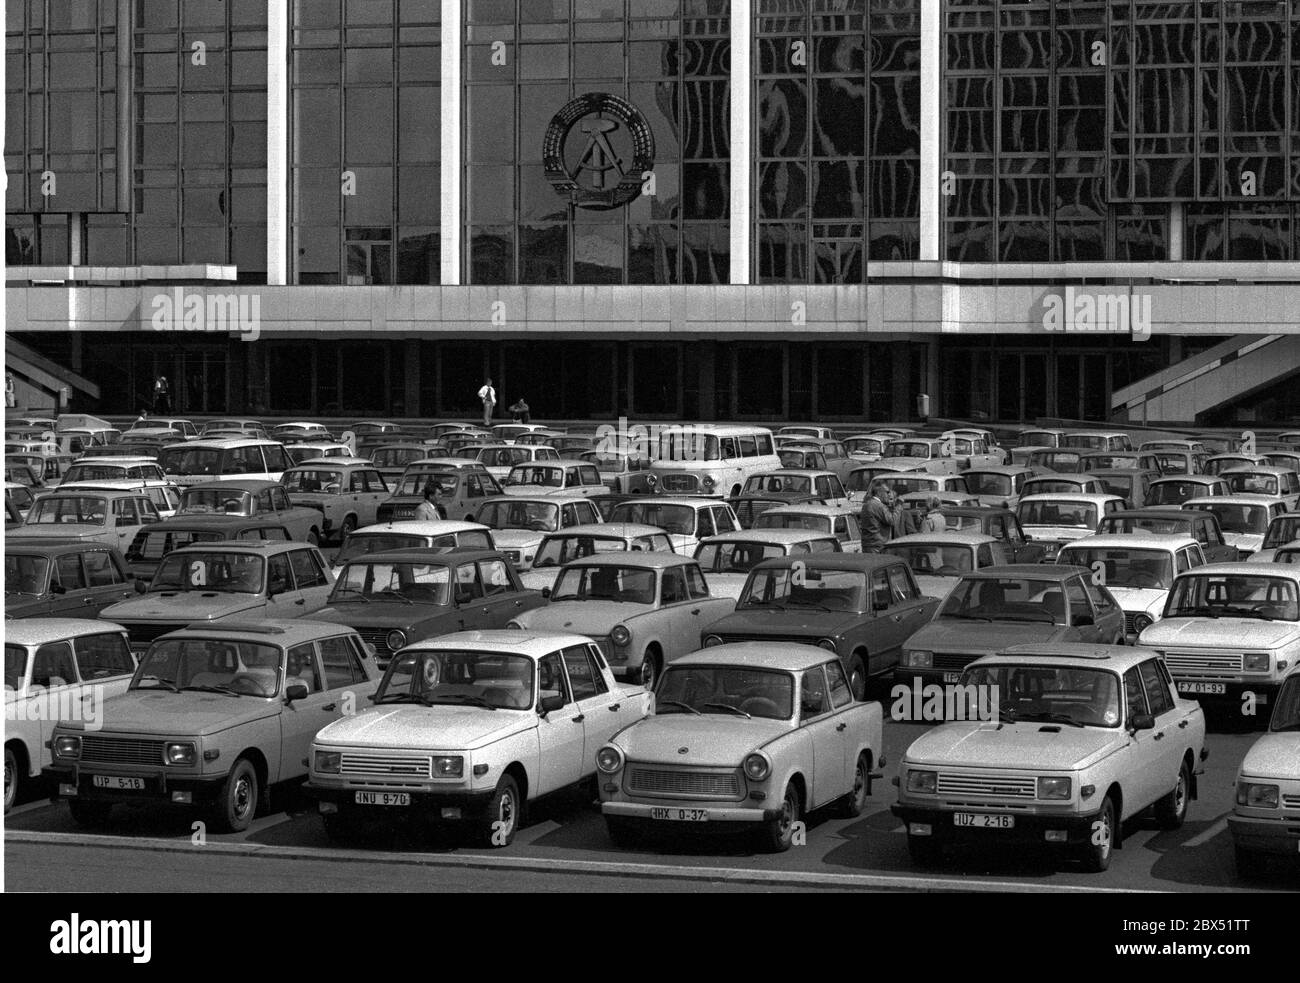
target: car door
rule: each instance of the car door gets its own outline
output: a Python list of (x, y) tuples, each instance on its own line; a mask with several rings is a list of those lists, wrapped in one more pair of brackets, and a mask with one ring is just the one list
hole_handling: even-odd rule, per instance
[(296, 588), (289, 555), (284, 553), (268, 557), (267, 598), (263, 616), (270, 617), (296, 618), (306, 613), (306, 600)]
[(621, 706), (611, 713), (611, 705), (616, 705), (603, 674), (593, 659), (587, 643), (563, 648), (562, 654), (575, 703), (583, 718), (584, 749), (580, 759), (579, 778), (595, 772), (594, 760), (596, 753), (620, 728)]
[(808, 735), (812, 758), (812, 780), (805, 809), (819, 808), (840, 795), (845, 784), (845, 736), (847, 729), (840, 729), (844, 722), (839, 714), (833, 714), (824, 667), (819, 665), (803, 672), (800, 679), (800, 724)]
[(1067, 636), (1070, 640), (1089, 643), (1102, 641), (1102, 630), (1098, 623), (1098, 614), (1094, 609), (1086, 591), (1081, 576), (1067, 579), (1062, 586), (1068, 611), (1070, 630)]
[(858, 748), (856, 739), (861, 723), (856, 727), (852, 708), (855, 704), (849, 680), (841, 662), (837, 658), (823, 664), (827, 677), (832, 714), (837, 718), (836, 733), (840, 735), (843, 752), (843, 779), (845, 784), (840, 787), (843, 792), (851, 788), (856, 767)]
[(73, 640), (74, 653), (80, 682), (80, 693), (83, 700), (91, 695), (96, 701), (125, 692), (134, 672), (137, 663), (131, 652), (127, 638), (121, 632), (108, 631), (101, 633), (81, 636)]
[(1224, 539), (1216, 521), (1207, 516), (1194, 519), (1195, 537), (1202, 548), (1208, 563), (1233, 562), (1237, 560), (1238, 556), (1236, 547), (1228, 545)]
[(136, 500), (131, 498), (121, 498), (113, 501), (111, 511), (113, 527), (118, 549), (124, 551), (129, 547), (141, 524), (137, 509)]
[(521, 588), (506, 560), (493, 558), (478, 561), (479, 579), (484, 593), (481, 606), (481, 612), (484, 628), (504, 628), (508, 622), (524, 609), (523, 600), (520, 596)]
[(689, 592), (684, 567), (676, 566), (663, 569), (660, 578), (660, 613), (657, 617), (658, 623), (664, 627), (662, 635), (671, 646), (671, 651), (665, 651), (664, 656), (666, 663), (680, 655), (694, 651), (698, 648), (700, 636), (700, 619), (703, 612), (702, 604), (692, 602)]
[(857, 515), (841, 515), (834, 518), (832, 524), (833, 534), (840, 544), (841, 551), (857, 553), (861, 551), (861, 535)]
[(91, 549), (82, 554), (83, 569), (86, 583), (86, 595), (84, 599), (84, 617), (96, 617), (106, 607), (116, 602), (132, 598), (136, 594), (119, 555), (107, 549)]
[[(57, 641), (40, 646), (34, 656), (29, 685), (27, 692), (30, 697), (38, 689), (44, 691), (41, 697), (53, 706), (61, 706), (80, 685), (70, 641)], [(40, 724), (40, 739), (38, 747), (43, 747), (45, 742), (50, 739), (55, 721), (41, 719)]]
[(898, 664), (903, 641), (911, 632), (905, 633), (901, 611), (895, 608), (886, 568), (877, 568), (871, 571), (868, 586), (868, 606), (873, 615), (869, 632), (867, 673), (872, 676)]
[(491, 627), (488, 621), (489, 608), (484, 601), (483, 585), (480, 579), (478, 565), (473, 562), (458, 564), (455, 570), (454, 596), (460, 630), (477, 630)]
[(891, 564), (887, 569), (890, 588), (891, 606), (891, 618), (901, 626), (901, 635), (900, 646), (926, 623), (936, 604), (924, 596), (917, 585), (910, 569), (904, 564)]
[(281, 781), (304, 775), (307, 769), (303, 762), (308, 756), (312, 740), (318, 731), (341, 716), (341, 695), (338, 689), (325, 689), (326, 678), (321, 668), (316, 643), (307, 642), (291, 647), (286, 654), (285, 683), (278, 695), (283, 702), (289, 683), (301, 682), (308, 688), (308, 696), (304, 699), (280, 704), (281, 744), (279, 759)]
[(577, 782), (584, 771), (585, 731), (586, 716), (573, 697), (566, 673), (561, 649), (542, 657), (538, 664), (538, 707), (544, 698), (558, 696), (564, 701), (561, 707), (539, 717), (537, 726), (538, 748), (538, 780), (530, 798), (538, 796)]
[(295, 606), (300, 607), (302, 614), (310, 614), (324, 607), (332, 587), (331, 579), (325, 568), (323, 559), (315, 548), (294, 549), (288, 554), (295, 582), (295, 588), (299, 596), (295, 601)]
[(1123, 644), (1125, 633), (1124, 625), (1125, 621), (1123, 611), (1105, 586), (1093, 584), (1090, 577), (1083, 577), (1080, 581), (1092, 605), (1100, 640), (1106, 643), (1113, 641), (1119, 644)]
[(1158, 726), (1152, 729), (1133, 731), (1133, 721), (1136, 716), (1151, 713), (1139, 666), (1133, 667), (1124, 674), (1125, 726), (1129, 733), (1129, 742), (1126, 748), (1127, 759), (1122, 762), (1129, 777), (1130, 789), (1125, 795), (1125, 814), (1130, 815), (1154, 801), (1156, 788), (1160, 785), (1161, 755), (1164, 736), (1156, 737), (1160, 730)]
[(94, 616), (87, 610), (92, 604), (80, 555), (76, 553), (65, 553), (56, 557), (51, 574), (51, 588), (49, 599), (48, 614), (52, 617), (89, 617)]
[(1140, 805), (1148, 805), (1173, 789), (1179, 773), (1183, 742), (1178, 739), (1180, 725), (1186, 726), (1185, 714), (1179, 709), (1156, 657), (1141, 663), (1137, 668), (1144, 687), (1150, 713), (1155, 719), (1155, 727), (1152, 733), (1153, 767), (1150, 777), (1149, 798)]

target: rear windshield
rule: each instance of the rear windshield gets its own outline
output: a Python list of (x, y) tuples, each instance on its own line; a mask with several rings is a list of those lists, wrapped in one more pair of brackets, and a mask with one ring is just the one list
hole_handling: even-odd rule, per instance
[(191, 448), (182, 446), (163, 449), (158, 456), (159, 464), (166, 474), (181, 475), (220, 475), (223, 456), (222, 450), (208, 448)]

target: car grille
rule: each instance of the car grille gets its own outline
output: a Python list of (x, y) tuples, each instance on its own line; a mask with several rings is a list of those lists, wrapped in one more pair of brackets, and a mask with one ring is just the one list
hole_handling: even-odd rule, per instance
[(340, 774), (349, 776), (409, 779), (427, 779), (432, 777), (431, 757), (413, 757), (357, 752), (345, 752), (341, 754)]
[(1284, 808), (1293, 809), (1300, 809), (1300, 795), (1283, 795), (1282, 800)]
[(652, 767), (632, 765), (629, 770), (626, 788), (629, 793), (671, 797), (711, 798), (739, 800), (742, 796), (742, 781), (737, 771), (709, 771)]
[(937, 779), (937, 791), (938, 795), (984, 797), (1022, 799), (1035, 799), (1037, 792), (1037, 782), (1035, 776), (1011, 775), (986, 776), (982, 775), (963, 775), (940, 772)]
[(386, 640), (387, 636), (392, 629), (384, 628), (363, 628), (356, 630), (363, 641), (369, 643), (374, 647), (376, 659), (388, 660), (392, 654)]
[(739, 642), (786, 642), (800, 644), (816, 644), (817, 638), (811, 635), (803, 637), (799, 636), (768, 634), (750, 634), (718, 633), (706, 632), (706, 634), (716, 634), (726, 643)]
[(81, 744), (81, 761), (145, 765), (162, 765), (164, 742), (156, 740), (129, 739), (100, 736), (83, 736)]
[(667, 474), (659, 476), (659, 485), (663, 492), (692, 492), (697, 490), (699, 485), (699, 479), (696, 475), (684, 474)]
[(950, 653), (934, 652), (933, 657), (933, 669), (947, 671), (962, 671), (973, 662), (982, 656), (981, 654), (959, 653)]
[(178, 623), (121, 623), (127, 628), (130, 641), (133, 646), (146, 646), (162, 635), (186, 627), (187, 621)]
[(1166, 653), (1165, 662), (1172, 675), (1188, 674), (1231, 675), (1242, 672), (1244, 656), (1240, 653)]

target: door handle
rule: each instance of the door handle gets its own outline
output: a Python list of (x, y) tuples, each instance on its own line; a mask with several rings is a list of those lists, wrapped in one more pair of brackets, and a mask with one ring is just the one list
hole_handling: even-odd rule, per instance
[(522, 600), (520, 599), (516, 599), (514, 603), (516, 607), (521, 607), (522, 605)]
[(1184, 729), (1188, 727), (1190, 723), (1186, 720), (1182, 720), (1178, 725), (1179, 729)]
[(322, 707), (322, 711), (331, 712), (337, 709), (337, 703), (330, 703)]
[(607, 708), (612, 712), (618, 712), (621, 707), (621, 703), (614, 703)]
[(842, 732), (846, 729), (847, 725), (846, 723), (840, 723), (836, 728), (836, 732)]
[(902, 619), (902, 614), (895, 614), (892, 618), (893, 621), (898, 622)]
[(301, 598), (293, 602), (299, 606), (305, 606), (305, 598)]
[(83, 598), (83, 604), (89, 605), (94, 603), (94, 599), (90, 596)]
[(579, 714), (572, 718), (573, 723), (582, 723), (585, 719), (585, 714)]
[(692, 616), (693, 615), (699, 615), (701, 610), (700, 608), (696, 608), (691, 611)]
[(1164, 738), (1164, 732), (1158, 732), (1153, 735), (1153, 740), (1157, 741)]

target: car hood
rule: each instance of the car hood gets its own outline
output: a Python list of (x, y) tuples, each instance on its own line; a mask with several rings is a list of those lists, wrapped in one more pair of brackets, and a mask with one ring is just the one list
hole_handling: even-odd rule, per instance
[(709, 634), (754, 634), (776, 636), (806, 637), (813, 634), (824, 636), (844, 630), (868, 617), (858, 613), (827, 612), (805, 607), (782, 609), (749, 609), (734, 612), (715, 623), (709, 630)]
[(1050, 541), (1073, 541), (1093, 534), (1093, 530), (1084, 527), (1074, 526), (1061, 526), (1023, 525), (1023, 532), (1035, 542)]
[(1177, 617), (1160, 621), (1143, 631), (1137, 642), (1145, 647), (1165, 647), (1207, 649), (1232, 649), (1270, 647), (1295, 639), (1300, 628), (1296, 622), (1268, 621), (1246, 618), (1221, 617), (1217, 619)]
[(654, 606), (625, 602), (587, 600), (553, 602), (542, 607), (535, 608), (518, 616), (514, 620), (523, 627), (540, 630), (569, 630), (586, 635), (607, 635), (613, 627), (637, 616), (655, 610)]
[(972, 651), (993, 654), (1013, 645), (1061, 640), (1067, 635), (1070, 629), (1066, 626), (1037, 622), (982, 622), (959, 619), (938, 619), (923, 626), (906, 642), (906, 649), (922, 649)]
[(1236, 533), (1224, 532), (1223, 536), (1226, 543), (1236, 547), (1241, 551), (1254, 552), (1261, 548), (1264, 538), (1264, 533)]
[(108, 620), (144, 621), (153, 620), (196, 622), (209, 621), (244, 612), (274, 610), (274, 606), (255, 595), (196, 591), (168, 591), (147, 594), (112, 605), (103, 611), (102, 617)]
[(1169, 590), (1162, 588), (1145, 589), (1120, 587), (1107, 585), (1110, 592), (1124, 611), (1150, 615), (1158, 618), (1163, 609)]
[(369, 708), (354, 716), (342, 718), (330, 724), (317, 733), (314, 742), (315, 746), (336, 745), (377, 748), (412, 748), (432, 750), (470, 750), (513, 733), (536, 726), (536, 717), (531, 711), (491, 710), (479, 707), (442, 705), (430, 706), (405, 704)]
[(345, 625), (356, 628), (377, 628), (410, 630), (416, 624), (441, 614), (450, 614), (455, 608), (428, 604), (405, 605), (398, 600), (376, 600), (371, 601), (351, 600), (336, 600), (328, 606), (311, 614), (310, 619)]
[(710, 573), (706, 575), (710, 596), (738, 599), (748, 578), (748, 574), (738, 573)]
[(1248, 750), (1240, 768), (1240, 773), (1243, 777), (1300, 780), (1300, 731), (1264, 735)]
[(748, 719), (723, 712), (695, 716), (682, 711), (647, 717), (616, 735), (612, 742), (620, 747), (631, 762), (717, 767), (739, 767), (746, 755), (789, 730), (790, 722), (755, 717)]
[(1087, 767), (1106, 755), (1112, 745), (1122, 745), (1120, 730), (1025, 721), (1013, 724), (960, 722), (944, 724), (932, 729), (912, 743), (905, 755), (905, 764), (944, 767), (999, 768), (1036, 771), (1061, 771)]
[(553, 587), (561, 568), (556, 565), (539, 569), (535, 567), (518, 574), (522, 585), (525, 589), (540, 590)]
[(85, 523), (23, 525), (19, 527), (17, 534), (24, 538), (47, 538), (61, 540), (90, 540), (110, 537), (114, 535), (113, 530), (109, 527)]
[[(192, 692), (177, 693), (161, 688), (129, 691), (109, 698), (103, 704), (103, 728), (96, 732), (109, 735), (116, 733), (153, 734), (161, 736), (206, 736), (261, 719), (278, 715), (282, 704), (278, 698), (264, 698), (248, 695), (235, 697), (223, 694)], [(68, 729), (85, 729), (80, 722), (66, 722), (60, 725)]]
[(539, 531), (511, 529), (492, 531), (492, 540), (498, 550), (509, 549), (524, 549), (537, 546), (547, 533)]

